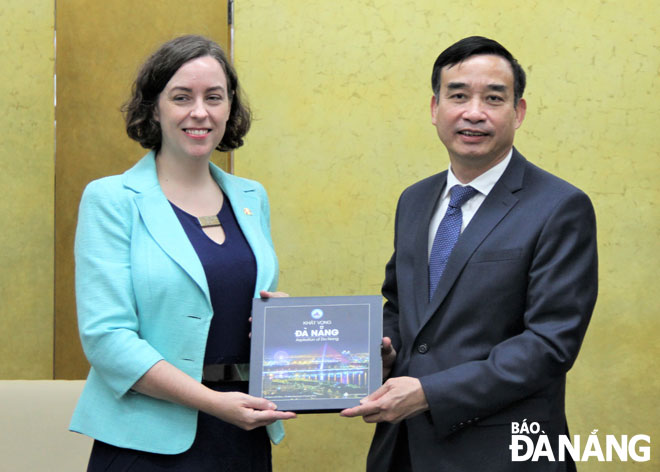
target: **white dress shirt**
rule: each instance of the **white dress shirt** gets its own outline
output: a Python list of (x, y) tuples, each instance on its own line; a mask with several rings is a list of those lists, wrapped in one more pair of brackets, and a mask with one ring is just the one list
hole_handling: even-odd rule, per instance
[(447, 175), (447, 183), (438, 201), (429, 225), (428, 240), (428, 258), (430, 258), (431, 251), (436, 233), (439, 225), (447, 210), (450, 200), (450, 189), (455, 185), (470, 186), (479, 192), (461, 206), (462, 214), (462, 223), (461, 232), (463, 232), (487, 196), (504, 172), (511, 159), (512, 153), (512, 148), (505, 159), (470, 182), (466, 184), (462, 184), (455, 176), (450, 166)]

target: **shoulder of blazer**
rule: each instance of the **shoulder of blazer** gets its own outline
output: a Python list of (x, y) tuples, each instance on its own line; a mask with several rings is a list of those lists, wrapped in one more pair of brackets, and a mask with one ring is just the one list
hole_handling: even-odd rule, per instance
[(537, 192), (548, 192), (555, 195), (563, 194), (584, 193), (584, 192), (572, 184), (528, 161), (514, 147), (512, 159), (500, 180), (513, 193), (524, 188)]
[(265, 189), (259, 182), (227, 173), (213, 163), (210, 163), (210, 167), (211, 173), (215, 180), (226, 193), (231, 194), (235, 192), (254, 193), (261, 198), (265, 193)]
[(155, 160), (155, 151), (150, 151), (132, 167), (122, 174), (122, 181), (124, 186), (138, 193), (143, 193), (159, 186)]
[(416, 202), (420, 199), (427, 201), (431, 193), (439, 193), (446, 183), (447, 175), (448, 171), (444, 171), (428, 177), (413, 184), (405, 189), (400, 196), (399, 204)]
[(83, 192), (80, 202), (79, 213), (84, 208), (93, 208), (95, 212), (101, 209), (106, 209), (103, 211), (111, 211), (110, 208), (123, 214), (129, 214), (132, 200), (136, 194), (134, 190), (127, 188), (124, 182), (124, 174), (103, 177), (92, 181), (88, 183)]
[(131, 212), (131, 206), (135, 196), (153, 189), (159, 189), (153, 152), (150, 152), (131, 168), (122, 174), (103, 177), (92, 181), (87, 185), (83, 193), (80, 204), (81, 208), (90, 206), (109, 209), (113, 208), (125, 215)]
[(444, 185), (445, 181), (446, 182), (448, 171), (446, 170), (430, 176), (415, 183), (407, 188), (403, 193), (410, 192), (421, 191), (425, 190), (429, 188), (435, 188), (440, 184)]
[[(159, 186), (155, 160), (155, 151), (150, 151), (139, 161), (131, 168), (126, 171), (121, 177), (124, 186), (136, 192), (141, 193), (146, 192), (154, 188)], [(258, 182), (230, 174), (224, 171), (214, 164), (210, 162), (210, 170), (214, 178), (225, 192), (232, 194), (235, 192), (255, 192), (260, 196), (265, 193), (263, 186)]]

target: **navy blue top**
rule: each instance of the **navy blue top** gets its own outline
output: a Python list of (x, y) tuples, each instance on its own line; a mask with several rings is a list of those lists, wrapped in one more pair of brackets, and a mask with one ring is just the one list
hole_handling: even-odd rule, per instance
[(206, 275), (214, 315), (211, 322), (206, 349), (204, 364), (237, 363), (249, 363), (250, 344), (248, 335), (250, 331), (249, 319), (256, 280), (256, 260), (237, 222), (229, 201), (225, 195), (223, 205), (217, 216), (225, 232), (225, 240), (221, 245), (209, 238), (204, 232), (197, 218), (171, 204), (189, 239), (200, 259)]

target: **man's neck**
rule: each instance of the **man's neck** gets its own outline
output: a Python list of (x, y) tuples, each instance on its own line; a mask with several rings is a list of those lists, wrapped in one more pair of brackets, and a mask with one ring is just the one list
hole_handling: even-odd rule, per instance
[(450, 155), (451, 169), (457, 179), (463, 184), (467, 184), (494, 167), (507, 158), (512, 151), (512, 147), (499, 157), (490, 161), (484, 163), (483, 161), (460, 158)]

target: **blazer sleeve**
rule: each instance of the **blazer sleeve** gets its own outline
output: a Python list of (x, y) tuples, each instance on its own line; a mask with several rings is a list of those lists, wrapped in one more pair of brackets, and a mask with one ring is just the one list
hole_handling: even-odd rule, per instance
[[(543, 226), (533, 251), (532, 261), (528, 274), (522, 332), (495, 345), (486, 359), (467, 362), (420, 378), (437, 434), (441, 437), (446, 436), (458, 429), (456, 425), (471, 424), (537, 392), (562, 378), (575, 361), (596, 301), (597, 291), (597, 257), (595, 216), (590, 200), (583, 192), (574, 191), (558, 202)], [(500, 281), (502, 289), (506, 291), (506, 281)], [(518, 315), (503, 313), (502, 317)]]
[(116, 397), (124, 395), (146, 371), (163, 358), (152, 346), (138, 335), (139, 322), (137, 314), (131, 274), (131, 231), (133, 215), (132, 200), (118, 180), (111, 177), (90, 183), (84, 191), (80, 206), (75, 241), (75, 285), (79, 331), (83, 349), (90, 364), (110, 388)]
[(396, 250), (397, 244), (397, 225), (399, 217), (400, 199), (397, 208), (395, 216), (394, 247), (394, 252), (385, 269), (385, 279), (381, 291), (385, 301), (383, 308), (383, 334), (391, 339), (394, 349), (399, 353), (402, 343), (399, 330), (399, 315), (398, 288), (396, 270), (396, 260), (397, 254)]

